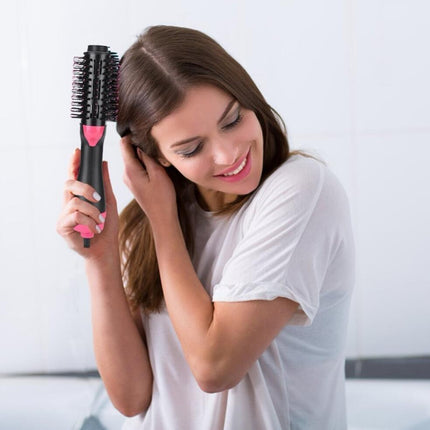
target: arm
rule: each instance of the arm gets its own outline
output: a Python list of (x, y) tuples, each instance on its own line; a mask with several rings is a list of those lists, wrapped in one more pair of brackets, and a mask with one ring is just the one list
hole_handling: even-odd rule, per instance
[[(132, 416), (144, 411), (151, 401), (152, 381), (152, 372), (145, 343), (142, 322), (131, 314), (122, 284), (118, 246), (118, 219), (116, 202), (111, 185), (106, 162), (103, 166), (103, 178), (105, 187), (107, 211), (108, 215), (102, 235), (97, 233), (96, 226), (100, 222), (98, 210), (93, 206), (79, 199), (75, 195), (84, 195), (89, 201), (94, 201), (93, 195), (94, 189), (87, 185), (76, 181), (79, 164), (79, 149), (74, 154), (70, 165), (69, 178), (65, 187), (63, 209), (57, 224), (57, 231), (65, 239), (69, 246), (85, 258), (90, 291), (95, 356), (101, 376), (111, 399), (116, 408), (125, 415)], [(83, 248), (81, 236), (72, 229), (77, 223), (86, 225), (96, 233), (89, 248)]]
[(298, 308), (296, 303), (287, 299), (279, 298), (272, 301), (255, 301), (236, 303), (213, 303), (196, 274), (186, 248), (177, 216), (173, 187), (163, 169), (147, 156), (139, 154), (146, 168), (145, 172), (128, 143), (122, 141), (122, 147), (126, 168), (125, 181), (150, 220), (153, 231), (164, 296), (169, 314), (187, 360), (196, 379), (202, 389), (209, 392), (222, 391), (237, 384), (272, 341)]
[(184, 244), (179, 225), (173, 221), (167, 224), (154, 221), (153, 227), (164, 295), (168, 311), (184, 352), (185, 356), (198, 383), (203, 390), (209, 392), (223, 391), (236, 385), (243, 377), (252, 365), (264, 351), (295, 312), (297, 307), (296, 303), (283, 297), (270, 301), (263, 300), (242, 302), (212, 302), (196, 275)]
[(119, 264), (119, 257), (114, 259), (95, 262), (87, 261), (86, 269), (90, 287), (94, 350), (98, 368), (107, 391), (113, 404), (123, 415), (132, 416), (145, 411), (150, 404), (152, 388), (152, 372), (144, 339), (143, 327), (138, 314), (132, 315), (123, 289)]

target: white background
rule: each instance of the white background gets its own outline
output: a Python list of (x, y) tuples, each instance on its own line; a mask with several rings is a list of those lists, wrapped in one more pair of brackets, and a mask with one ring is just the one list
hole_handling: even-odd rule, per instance
[[(121, 55), (145, 27), (156, 24), (172, 24), (197, 28), (211, 35), (245, 66), (270, 103), (285, 119), (292, 148), (304, 149), (320, 155), (341, 179), (349, 195), (356, 238), (358, 272), (348, 336), (348, 358), (430, 354), (430, 192), (430, 83), (429, 27), (430, 3), (426, 0), (267, 0), (263, 2), (223, 0), (204, 2), (198, 0), (176, 1), (101, 0), (45, 1), (15, 0), (2, 7), (0, 18), (1, 55), (0, 152), (1, 209), (0, 214), (0, 373), (18, 372), (86, 370), (94, 368), (87, 285), (81, 259), (70, 251), (55, 231), (69, 159), (74, 148), (79, 146), (78, 120), (69, 119), (73, 56), (82, 54), (88, 44), (108, 45)], [(122, 164), (114, 125), (110, 123), (105, 144), (105, 158), (109, 161), (115, 190), (121, 209), (132, 197), (122, 182)]]

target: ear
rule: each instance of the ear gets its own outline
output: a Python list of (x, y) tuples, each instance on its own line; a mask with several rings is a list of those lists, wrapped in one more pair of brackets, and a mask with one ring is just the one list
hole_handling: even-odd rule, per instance
[(160, 164), (164, 167), (168, 167), (172, 164), (164, 158), (163, 157), (159, 157), (158, 160)]

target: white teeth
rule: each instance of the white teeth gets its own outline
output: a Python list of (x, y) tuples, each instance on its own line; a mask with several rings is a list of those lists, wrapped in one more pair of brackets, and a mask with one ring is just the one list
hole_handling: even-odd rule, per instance
[(242, 171), (246, 164), (247, 158), (245, 158), (242, 163), (238, 166), (238, 168), (234, 170), (235, 171), (222, 175), (226, 177), (236, 175), (241, 171)]

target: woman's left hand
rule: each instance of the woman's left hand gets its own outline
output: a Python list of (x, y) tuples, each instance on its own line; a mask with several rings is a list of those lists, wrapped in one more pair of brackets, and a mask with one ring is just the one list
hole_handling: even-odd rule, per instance
[(127, 136), (121, 139), (121, 150), (125, 166), (123, 178), (124, 182), (133, 194), (136, 200), (149, 219), (151, 223), (164, 220), (170, 216), (177, 216), (176, 195), (173, 183), (163, 167), (141, 150), (132, 145), (130, 137)]

